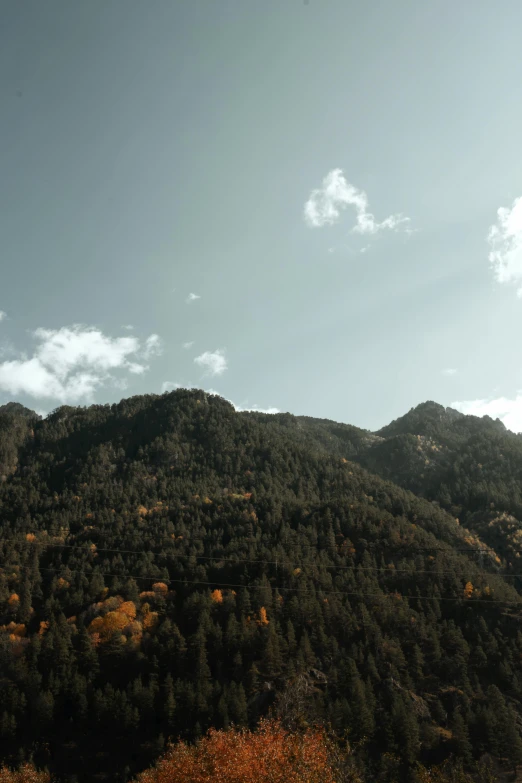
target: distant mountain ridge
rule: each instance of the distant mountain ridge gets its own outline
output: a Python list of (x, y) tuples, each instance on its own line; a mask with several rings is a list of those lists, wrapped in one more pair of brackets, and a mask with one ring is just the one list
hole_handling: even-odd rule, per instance
[[(374, 433), (349, 424), (287, 413), (265, 414), (254, 412), (237, 413), (232, 405), (218, 396), (192, 390), (205, 401), (215, 399), (232, 414), (272, 427), (276, 425), (306, 447), (354, 461), (370, 471), (440, 505), (480, 536), (513, 564), (522, 534), (522, 435), (511, 433), (498, 418), (470, 416), (432, 401), (422, 403)], [(14, 401), (0, 407), (0, 425), (6, 415), (15, 419), (38, 422), (43, 420), (35, 412)], [(67, 417), (81, 417), (86, 409), (63, 405), (48, 415), (48, 421), (63, 420)], [(2, 456), (2, 447), (0, 442), (0, 475), (10, 471), (16, 458), (12, 446), (9, 455)], [(134, 405), (143, 400), (161, 400), (164, 394), (130, 398)], [(118, 409), (119, 405), (94, 405), (91, 409), (102, 412)], [(499, 515), (508, 515), (510, 524), (498, 524)], [(18, 438), (23, 438), (22, 429), (18, 427)]]

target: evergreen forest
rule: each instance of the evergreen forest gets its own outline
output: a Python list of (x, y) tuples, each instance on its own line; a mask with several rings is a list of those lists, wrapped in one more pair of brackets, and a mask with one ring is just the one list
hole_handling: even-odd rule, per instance
[(49, 772), (53, 781), (124, 783), (145, 775), (169, 750), (169, 742), (201, 743), (210, 730), (252, 731), (272, 718), (295, 732), (323, 731), (346, 752), (346, 780), (373, 782), (440, 780), (514, 780), (522, 753), (522, 436), (507, 431), (499, 420), (471, 417), (428, 401), (377, 432), (310, 417), (237, 411), (226, 400), (199, 390), (180, 389), (166, 394), (133, 397), (112, 405), (61, 406), (44, 419), (16, 402), (0, 407), (0, 767), (16, 768), (27, 763)]

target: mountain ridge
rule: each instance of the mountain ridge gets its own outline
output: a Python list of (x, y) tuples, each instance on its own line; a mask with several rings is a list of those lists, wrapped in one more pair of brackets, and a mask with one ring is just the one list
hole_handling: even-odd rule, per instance
[[(522, 742), (516, 727), (522, 719), (522, 595), (517, 564), (519, 439), (464, 416), (458, 429), (443, 427), (429, 435), (402, 433), (386, 437), (348, 425), (292, 415), (237, 412), (227, 401), (198, 390), (180, 390), (162, 395), (135, 396), (113, 405), (61, 406), (44, 419), (0, 412), (0, 670), (0, 762), (33, 757), (38, 764), (51, 767), (58, 780), (123, 780), (155, 761), (166, 737), (194, 739), (211, 726), (254, 725), (259, 717), (290, 702), (300, 721), (331, 723), (340, 736), (347, 731), (355, 748), (366, 737), (360, 759), (371, 781), (407, 780), (416, 764), (438, 763), (455, 755), (469, 766), (488, 752), (501, 764), (522, 762)], [(313, 670), (322, 684), (296, 699), (293, 683)], [(395, 773), (389, 772), (389, 754), (397, 758)]]

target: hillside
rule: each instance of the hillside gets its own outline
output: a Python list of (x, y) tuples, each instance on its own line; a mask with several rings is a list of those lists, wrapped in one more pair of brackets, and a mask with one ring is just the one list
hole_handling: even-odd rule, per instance
[(384, 439), (361, 455), (360, 462), (369, 469), (434, 502), (458, 518), (462, 524), (496, 550), (507, 570), (518, 573), (522, 542), (522, 436), (508, 431), (500, 421), (485, 417), (465, 416), (451, 409), (430, 402), (419, 406), (375, 434)]
[(459, 520), (459, 524), (496, 550), (506, 570), (515, 573), (520, 570), (519, 562), (522, 549), (522, 436), (508, 431), (500, 420), (467, 416), (433, 402), (425, 402), (374, 434), (349, 425), (306, 417), (293, 417), (288, 414), (276, 415), (280, 425), (308, 446), (355, 461), (371, 472), (435, 503)]
[(489, 752), (507, 769), (522, 760), (522, 602), (512, 573), (517, 537), (504, 522), (491, 525), (487, 514), (518, 514), (522, 441), (493, 422), (459, 416), (429, 402), (375, 434), (347, 425), (284, 414), (237, 413), (225, 400), (197, 391), (180, 390), (160, 396), (133, 397), (112, 406), (62, 407), (43, 420), (7, 405), (0, 412), (0, 521), (0, 762), (17, 763), (31, 755), (65, 781), (126, 780), (157, 758), (168, 737), (197, 738), (211, 726), (252, 725), (273, 706), (305, 722), (330, 722), (339, 735), (346, 732), (371, 780), (406, 780), (417, 761), (431, 765), (453, 755), (470, 764)]

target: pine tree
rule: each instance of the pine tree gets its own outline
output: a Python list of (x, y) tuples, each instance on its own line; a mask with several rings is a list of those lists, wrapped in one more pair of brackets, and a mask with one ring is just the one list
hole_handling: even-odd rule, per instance
[(280, 651), (279, 642), (274, 625), (272, 622), (267, 628), (266, 633), (264, 649), (261, 662), (261, 669), (264, 675), (268, 677), (274, 677), (281, 673), (283, 663)]
[(497, 756), (508, 758), (514, 766), (522, 762), (522, 742), (516, 726), (516, 720), (511, 707), (507, 705), (503, 695), (495, 685), (490, 685), (487, 691), (487, 729), (489, 744), (492, 753)]
[(174, 682), (171, 674), (167, 672), (163, 685), (163, 704), (164, 718), (166, 723), (168, 735), (174, 731), (176, 714), (176, 701), (174, 693)]
[(450, 724), (450, 728), (452, 732), (452, 746), (456, 755), (463, 759), (464, 763), (469, 763), (472, 758), (472, 747), (469, 738), (468, 730), (465, 722), (458, 708), (453, 714)]

